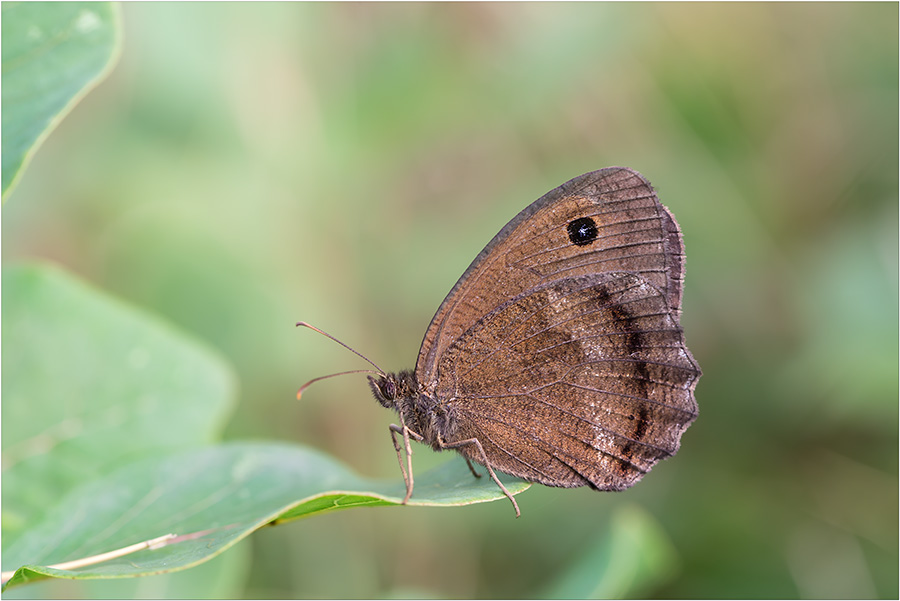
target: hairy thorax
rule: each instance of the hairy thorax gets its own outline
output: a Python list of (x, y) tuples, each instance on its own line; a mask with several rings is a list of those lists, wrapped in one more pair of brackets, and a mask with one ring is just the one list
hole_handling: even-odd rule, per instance
[(442, 450), (443, 443), (456, 441), (456, 422), (451, 411), (438, 400), (423, 393), (413, 372), (406, 370), (396, 373), (388, 373), (377, 378), (370, 376), (368, 379), (375, 398), (382, 406), (394, 409), (400, 415), (401, 424), (422, 437), (424, 443), (429, 445), (436, 451)]

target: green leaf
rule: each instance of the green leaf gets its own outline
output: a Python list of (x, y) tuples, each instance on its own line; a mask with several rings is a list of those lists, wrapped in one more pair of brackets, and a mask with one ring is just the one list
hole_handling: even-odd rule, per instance
[(610, 528), (600, 536), (594, 545), (590, 546), (549, 591), (545, 598), (574, 599), (640, 598), (670, 577), (674, 572), (677, 554), (662, 528), (650, 514), (636, 506), (628, 505), (617, 509), (610, 519)]
[[(359, 477), (334, 460), (310, 450), (286, 445), (245, 443), (196, 448), (219, 435), (234, 390), (231, 372), (216, 356), (157, 321), (89, 287), (53, 267), (31, 265), (3, 269), (2, 387), (3, 497), (3, 566), (16, 572), (5, 586), (49, 577), (106, 578), (171, 572), (207, 561), (263, 525), (351, 507), (400, 504), (406, 491), (402, 481), (376, 482)], [(489, 477), (473, 478), (461, 457), (417, 478), (411, 505), (457, 506), (506, 498)], [(119, 558), (62, 568), (50, 566), (128, 547), (172, 533), (177, 536), (157, 548), (133, 551)], [(531, 485), (504, 475), (500, 478), (514, 495)]]
[(252, 541), (245, 541), (230, 548), (227, 553), (222, 553), (213, 559), (191, 569), (136, 578), (113, 578), (77, 580), (41, 577), (39, 581), (29, 582), (28, 586), (16, 586), (3, 591), (2, 597), (5, 601), (15, 599), (84, 599), (88, 600), (107, 599), (226, 599), (241, 598), (249, 577), (252, 562), (253, 546)]
[(229, 368), (214, 354), (164, 324), (93, 289), (54, 268), (33, 265), (4, 268), (2, 279), (2, 458), (2, 541), (4, 550), (59, 504), (59, 499), (77, 487), (143, 457), (215, 441), (219, 436), (232, 405), (235, 384)]
[(117, 5), (109, 3), (75, 2), (70, 3), (28, 2), (2, 4), (2, 195), (4, 200), (23, 169), (43, 140), (80, 99), (110, 72), (118, 53), (120, 38), (119, 12)]
[[(147, 575), (183, 569), (211, 559), (262, 526), (351, 507), (400, 505), (406, 489), (401, 481), (382, 482), (363, 479), (336, 461), (313, 450), (285, 444), (233, 443), (138, 461), (102, 479), (85, 485), (61, 500), (55, 510), (2, 554), (4, 569), (17, 569), (7, 586), (47, 577), (84, 579)], [(506, 498), (489, 477), (473, 478), (462, 458), (457, 458), (417, 477), (410, 505), (457, 506)], [(123, 557), (76, 569), (55, 569), (47, 566), (110, 551), (172, 533), (177, 537), (161, 548), (142, 550)], [(502, 474), (501, 479), (513, 494), (528, 488), (531, 484)], [(509, 507), (510, 520), (515, 516)]]

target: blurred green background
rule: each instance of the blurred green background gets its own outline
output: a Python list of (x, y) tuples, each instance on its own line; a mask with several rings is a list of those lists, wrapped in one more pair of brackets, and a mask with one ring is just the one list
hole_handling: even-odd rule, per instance
[[(122, 57), (109, 78), (83, 100), (44, 144), (2, 209), (2, 262), (46, 258), (218, 347), (238, 371), (242, 395), (226, 437), (294, 441), (323, 448), (367, 476), (399, 478), (387, 426), (394, 418), (373, 402), (362, 375), (321, 382), (297, 403), (295, 389), (313, 376), (364, 366), (358, 358), (293, 322), (310, 320), (390, 369), (411, 368), (430, 317), (470, 261), (512, 216), (543, 193), (584, 172), (612, 165), (632, 166), (650, 179), (683, 228), (688, 259), (683, 321), (689, 346), (705, 372), (696, 391), (701, 416), (684, 436), (682, 450), (630, 491), (614, 494), (535, 487), (518, 497), (524, 515), (516, 521), (507, 502), (441, 510), (409, 507), (350, 510), (257, 532), (230, 553), (178, 576), (201, 590), (204, 579), (226, 580), (232, 597), (531, 597), (553, 594), (562, 578), (616, 557), (616, 549), (596, 551), (616, 533), (616, 517), (642, 512), (659, 527), (660, 539), (646, 544), (667, 557), (664, 575), (617, 590), (614, 595), (668, 597), (898, 597), (898, 4), (759, 4), (307, 4), (125, 3)], [(59, 581), (15, 590), (16, 596), (117, 596), (119, 582), (83, 584)], [(189, 595), (162, 576), (141, 580), (138, 596)], [(447, 459), (417, 446), (417, 473)]]

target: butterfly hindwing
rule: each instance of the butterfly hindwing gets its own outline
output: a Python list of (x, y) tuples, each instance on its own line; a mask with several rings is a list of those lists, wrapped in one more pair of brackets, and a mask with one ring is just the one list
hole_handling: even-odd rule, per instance
[(658, 461), (676, 452), (681, 435), (697, 414), (692, 392), (700, 371), (684, 343), (682, 332), (662, 292), (635, 273), (615, 272), (559, 279), (521, 294), (480, 319), (443, 352), (438, 369), (435, 393), (455, 416), (459, 429), (453, 439), (479, 438), (492, 465), (502, 471), (555, 486), (591, 485), (603, 489), (620, 489), (631, 485)]

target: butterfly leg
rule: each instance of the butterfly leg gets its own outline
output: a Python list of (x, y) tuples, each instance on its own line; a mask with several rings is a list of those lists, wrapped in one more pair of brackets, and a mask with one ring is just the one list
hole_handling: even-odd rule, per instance
[[(516, 517), (520, 517), (520, 511), (517, 503), (513, 496), (503, 484), (502, 484), (489, 464), (485, 453), (480, 441), (476, 438), (464, 440), (451, 443), (447, 443), (442, 440), (440, 442), (441, 446), (448, 449), (457, 448), (469, 444), (475, 445), (489, 474), (492, 479), (509, 499), (512, 503), (516, 513)], [(474, 472), (473, 466), (469, 462), (469, 467)]]
[[(412, 449), (410, 443), (410, 436), (420, 442), (424, 439), (419, 434), (411, 430), (406, 426), (401, 417), (401, 427), (391, 423), (389, 427), (392, 439), (397, 455), (407, 492), (401, 504), (406, 504), (411, 496), (413, 489), (412, 453)], [(403, 437), (404, 445), (403, 449), (406, 453), (407, 463), (406, 467), (404, 467), (401, 451), (401, 447), (396, 436), (399, 432)]]
[(479, 478), (481, 477), (481, 475), (474, 467), (474, 466), (471, 461), (467, 458), (465, 458), (467, 464), (470, 470), (474, 477)]

